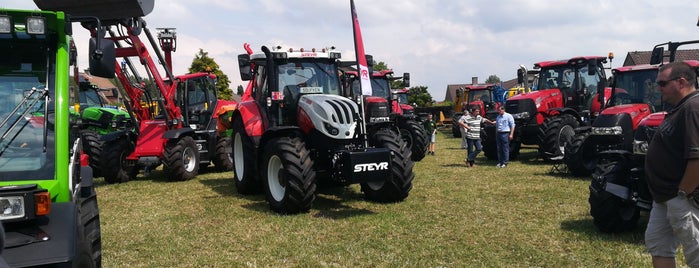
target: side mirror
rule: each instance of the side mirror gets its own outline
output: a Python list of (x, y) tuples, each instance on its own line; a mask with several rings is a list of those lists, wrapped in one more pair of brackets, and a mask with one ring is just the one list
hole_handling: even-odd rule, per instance
[(373, 67), (374, 63), (373, 60), (373, 56), (371, 55), (365, 55), (366, 57), (366, 59), (368, 67)]
[(238, 59), (240, 74), (241, 80), (245, 81), (249, 81), (253, 78), (250, 61), (250, 56), (247, 54), (240, 54), (238, 55)]
[(403, 76), (403, 87), (410, 87), (410, 74), (408, 73), (404, 73)]
[(591, 76), (596, 74), (597, 65), (597, 61), (595, 60), (590, 60), (592, 61), (588, 61), (587, 67), (588, 75)]
[(524, 83), (525, 75), (524, 70), (520, 68), (520, 69), (517, 70), (517, 82), (518, 84), (522, 84)]
[(659, 64), (662, 63), (664, 54), (664, 47), (655, 47), (652, 52), (650, 59), (650, 64), (653, 65)]
[(115, 78), (116, 61), (115, 46), (113, 40), (101, 39), (98, 43), (96, 38), (91, 38), (89, 44), (89, 63), (90, 73), (93, 75), (105, 78)]

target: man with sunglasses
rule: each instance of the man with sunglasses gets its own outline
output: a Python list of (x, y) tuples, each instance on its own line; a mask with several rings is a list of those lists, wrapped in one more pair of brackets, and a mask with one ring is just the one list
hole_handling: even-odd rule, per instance
[(697, 75), (691, 66), (683, 62), (673, 62), (659, 68), (656, 81), (658, 91), (663, 95), (663, 100), (674, 106), (668, 113), (652, 139), (646, 155), (645, 167), (649, 189), (654, 199), (645, 236), (646, 246), (651, 254), (654, 267), (675, 267), (675, 257), (678, 246), (682, 245), (687, 265), (691, 267), (699, 267), (699, 190), (699, 125), (699, 100), (696, 85)]

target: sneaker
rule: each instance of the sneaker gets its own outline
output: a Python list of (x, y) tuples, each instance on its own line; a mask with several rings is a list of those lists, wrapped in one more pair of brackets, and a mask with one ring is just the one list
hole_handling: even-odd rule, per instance
[(501, 168), (502, 166), (499, 162), (496, 166), (497, 168)]
[(502, 163), (501, 168), (506, 168), (507, 166), (507, 164), (503, 164)]

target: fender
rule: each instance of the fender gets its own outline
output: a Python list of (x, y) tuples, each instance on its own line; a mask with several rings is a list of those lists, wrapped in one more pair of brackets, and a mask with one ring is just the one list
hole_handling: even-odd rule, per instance
[(100, 139), (102, 141), (108, 142), (123, 138), (124, 138), (130, 141), (135, 141), (136, 139), (136, 134), (131, 131), (127, 130), (121, 130), (113, 132), (101, 136)]
[(246, 133), (250, 137), (258, 137), (263, 135), (264, 129), (263, 123), (259, 111), (257, 104), (254, 100), (239, 102), (236, 110), (233, 111), (232, 119), (238, 116), (242, 119), (244, 124)]
[(597, 158), (611, 157), (618, 158), (622, 158), (626, 161), (629, 161), (631, 156), (633, 155), (633, 152), (632, 152), (625, 150), (604, 150), (606, 151), (601, 151), (597, 153)]
[(194, 129), (187, 127), (182, 127), (184, 128), (173, 129), (166, 131), (162, 136), (162, 138), (167, 139), (178, 139), (182, 136), (184, 136), (193, 135), (194, 131)]
[(266, 144), (270, 140), (277, 137), (284, 136), (292, 136), (305, 137), (301, 130), (299, 126), (280, 126), (278, 127), (273, 127), (266, 130), (259, 141), (256, 142), (256, 145), (262, 144)]
[(569, 114), (573, 116), (582, 126), (586, 123), (581, 120), (581, 117), (579, 113), (574, 109), (566, 107), (561, 107), (557, 108), (552, 108), (546, 111), (545, 117), (549, 117), (556, 116), (564, 114)]

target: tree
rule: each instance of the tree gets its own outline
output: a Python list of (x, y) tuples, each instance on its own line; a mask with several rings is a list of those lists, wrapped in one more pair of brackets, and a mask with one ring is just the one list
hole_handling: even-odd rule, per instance
[(486, 81), (487, 84), (499, 84), (501, 81), (501, 79), (496, 75), (490, 75)]
[(200, 48), (198, 53), (193, 60), (191, 65), (188, 70), (190, 73), (201, 72), (210, 72), (217, 76), (217, 87), (219, 94), (219, 99), (223, 99), (230, 100), (233, 93), (231, 89), (229, 88), (230, 82), (229, 78), (221, 71), (219, 65), (215, 62), (213, 58), (209, 57), (207, 52)]
[(244, 89), (242, 85), (238, 85), (237, 89), (237, 93), (236, 93), (237, 95), (242, 96), (244, 93)]
[(409, 89), (410, 92), (408, 98), (409, 104), (415, 104), (419, 107), (427, 107), (432, 106), (434, 102), (432, 96), (427, 90), (427, 86), (416, 86)]

